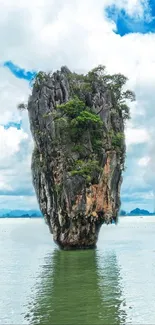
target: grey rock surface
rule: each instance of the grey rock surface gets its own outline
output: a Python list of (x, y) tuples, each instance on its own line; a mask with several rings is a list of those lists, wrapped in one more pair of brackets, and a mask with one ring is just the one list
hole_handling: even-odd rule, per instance
[[(82, 86), (83, 82), (74, 80), (74, 76), (67, 67), (62, 67), (60, 71), (48, 75), (41, 73), (34, 83), (32, 93), (28, 102), (28, 108), (30, 127), (34, 141), (34, 149), (32, 157), (32, 174), (33, 182), (40, 208), (43, 214), (55, 241), (62, 249), (67, 249), (94, 248), (96, 245), (100, 228), (103, 223), (107, 223), (116, 222), (118, 213), (120, 206), (120, 189), (122, 181), (122, 171), (124, 166), (125, 152), (125, 141), (123, 139), (119, 148), (113, 146), (112, 141), (111, 132), (124, 134), (124, 121), (121, 113), (113, 104), (110, 90), (103, 84), (93, 83), (93, 91), (87, 90), (83, 90)], [(78, 95), (101, 119), (104, 123), (103, 126), (102, 145), (99, 154), (95, 156), (99, 163), (100, 167), (100, 172), (96, 172), (95, 181), (86, 182), (86, 178), (79, 174), (72, 175), (68, 167), (75, 161), (80, 159), (78, 152), (74, 152), (75, 143), (66, 130), (65, 123), (65, 119), (57, 119), (57, 106), (67, 102), (73, 97), (72, 88), (73, 83), (78, 86)], [(89, 130), (82, 135), (80, 140), (83, 144), (83, 154), (88, 155), (88, 151), (93, 151)], [(72, 84), (69, 77), (72, 76)]]

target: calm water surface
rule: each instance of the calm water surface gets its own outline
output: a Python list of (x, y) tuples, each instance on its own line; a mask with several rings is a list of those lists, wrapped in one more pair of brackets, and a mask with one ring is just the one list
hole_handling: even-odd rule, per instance
[(56, 324), (103, 324), (155, 324), (155, 218), (146, 217), (142, 218), (127, 218), (121, 218), (118, 225), (103, 226), (101, 231), (97, 250), (67, 252), (59, 251), (53, 243), (47, 227), (41, 219), (36, 220), (30, 219), (0, 219), (0, 324), (45, 324), (49, 325)]

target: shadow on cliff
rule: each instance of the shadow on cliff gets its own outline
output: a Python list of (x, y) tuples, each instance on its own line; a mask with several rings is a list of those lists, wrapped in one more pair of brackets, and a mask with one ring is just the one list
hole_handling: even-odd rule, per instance
[(122, 304), (121, 291), (119, 279), (120, 276), (116, 256), (112, 253), (105, 257), (98, 254), (100, 253), (94, 250), (84, 251), (72, 251), (68, 252), (55, 250), (52, 256), (48, 257), (41, 274), (42, 280), (38, 288), (36, 286), (35, 296), (29, 304), (31, 307), (27, 316), (27, 321), (31, 324), (76, 324), (116, 324), (125, 324), (125, 314), (122, 308)]

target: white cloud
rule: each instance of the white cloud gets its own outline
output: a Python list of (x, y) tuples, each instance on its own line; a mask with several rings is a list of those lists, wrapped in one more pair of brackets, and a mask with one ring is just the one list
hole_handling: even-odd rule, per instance
[[(0, 195), (0, 207), (2, 207), (4, 209), (24, 209), (22, 210), (36, 209), (37, 205), (37, 204), (35, 196), (22, 196), (10, 195), (9, 198), (5, 195)], [(8, 204), (9, 202), (9, 206)]]
[(127, 146), (129, 146), (135, 144), (144, 143), (149, 141), (149, 134), (147, 130), (145, 129), (127, 128), (126, 131), (126, 142)]
[[(10, 195), (14, 193), (19, 194), (23, 192), (26, 196), (32, 194), (32, 183), (30, 170), (31, 161), (30, 156), (30, 152), (32, 152), (32, 143), (31, 139), (27, 133), (22, 130), (24, 129), (18, 130), (12, 127), (6, 130), (3, 126), (0, 126), (0, 150), (1, 154), (0, 159), (0, 194), (6, 193), (6, 195)], [(18, 200), (16, 203), (18, 204)]]
[(8, 129), (6, 129), (2, 126), (0, 126), (0, 149), (1, 155), (0, 159), (6, 161), (6, 159), (8, 159), (13, 155), (17, 153), (20, 149), (20, 144), (22, 140), (27, 139), (28, 139), (28, 135), (22, 130), (17, 130), (16, 128), (12, 127), (11, 127)]
[(139, 159), (138, 164), (139, 166), (146, 167), (148, 164), (150, 160), (150, 157), (146, 156), (147, 157), (143, 157)]
[(3, 181), (3, 176), (0, 176), (0, 190), (5, 191), (11, 191), (14, 189), (12, 187)]
[[(111, 73), (119, 72), (123, 73), (129, 77), (128, 87), (136, 91), (137, 101), (132, 106), (132, 122), (127, 125), (126, 133), (127, 145), (130, 148), (138, 144), (151, 143), (154, 136), (154, 128), (155, 118), (154, 114), (155, 100), (155, 94), (154, 90), (155, 80), (155, 75), (154, 71), (155, 65), (154, 54), (155, 34), (133, 34), (127, 35), (123, 38), (113, 33), (115, 24), (107, 19), (104, 13), (104, 9), (107, 5), (116, 4), (115, 0), (66, 0), (65, 2), (62, 0), (24, 0), (20, 1), (14, 0), (9, 0), (5, 1), (0, 0), (0, 37), (1, 43), (0, 54), (1, 61), (11, 60), (16, 64), (28, 70), (35, 69), (41, 69), (50, 70), (58, 68), (65, 63), (71, 69), (81, 70), (85, 71), (99, 64), (103, 64), (107, 66), (107, 70)], [(5, 130), (0, 127), (0, 149), (4, 151), (0, 158), (0, 164), (3, 174), (3, 178), (0, 183), (2, 188), (20, 190), (14, 183), (23, 184), (28, 191), (31, 185), (30, 170), (30, 159), (29, 159), (32, 148), (26, 114), (22, 114), (23, 128), (20, 132), (14, 129)], [(16, 78), (5, 68), (0, 67), (0, 125), (8, 123), (10, 121), (19, 121), (21, 116), (16, 109), (17, 104), (27, 98), (30, 90), (27, 82)], [(138, 17), (143, 17), (146, 11), (148, 3), (142, 0), (117, 0), (117, 8), (123, 8), (131, 15)], [(138, 164), (139, 169), (144, 168), (144, 161)], [(141, 152), (137, 158), (141, 160)], [(7, 159), (6, 166), (2, 163)], [(134, 170), (133, 177), (138, 172)]]
[(17, 109), (17, 105), (21, 102), (27, 100), (30, 90), (28, 83), (24, 80), (18, 79), (12, 74), (11, 75), (10, 71), (0, 65), (0, 125), (5, 124), (6, 124), (10, 121), (19, 121), (20, 119), (20, 114)]

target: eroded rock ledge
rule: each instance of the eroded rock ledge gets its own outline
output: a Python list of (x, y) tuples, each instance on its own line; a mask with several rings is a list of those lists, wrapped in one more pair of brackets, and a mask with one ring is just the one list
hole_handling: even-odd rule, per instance
[(60, 71), (49, 74), (39, 72), (34, 81), (32, 93), (29, 99), (27, 107), (29, 114), (30, 126), (35, 145), (32, 157), (32, 170), (33, 182), (40, 208), (53, 235), (54, 240), (62, 249), (74, 249), (95, 248), (100, 228), (103, 223), (116, 222), (120, 204), (120, 188), (122, 180), (122, 172), (124, 168), (125, 152), (124, 129), (124, 120), (129, 117), (129, 109), (125, 102), (126, 98), (134, 101), (134, 94), (130, 91), (123, 91), (127, 79), (120, 74), (111, 76), (107, 75), (104, 67), (100, 66), (94, 69), (85, 76), (70, 72), (67, 67), (62, 67)]

